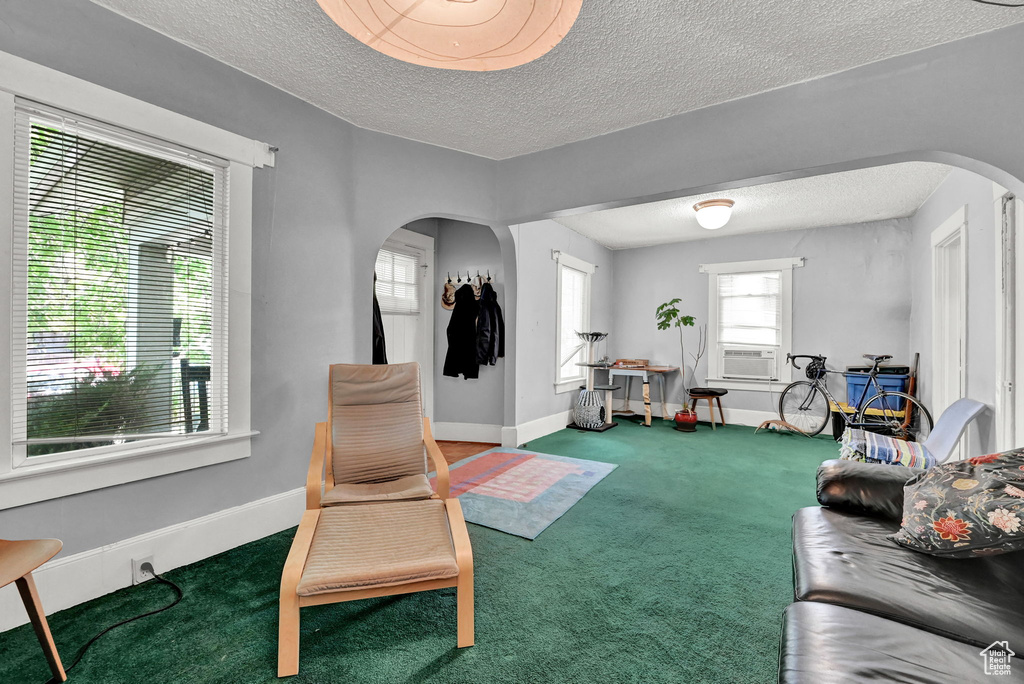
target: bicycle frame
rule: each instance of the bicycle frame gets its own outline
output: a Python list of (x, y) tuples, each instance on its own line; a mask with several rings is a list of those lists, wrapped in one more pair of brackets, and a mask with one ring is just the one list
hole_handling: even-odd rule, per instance
[[(856, 407), (862, 406), (865, 400), (882, 392), (883, 388), (877, 383), (878, 369), (878, 362), (876, 361), (868, 375), (868, 380), (854, 405)], [(812, 387), (820, 390), (829, 403), (831, 414), (838, 411), (831, 411), (832, 406), (838, 407), (840, 403), (835, 398), (828, 389), (827, 384), (824, 380), (828, 374), (837, 374), (841, 372), (822, 368), (824, 374), (812, 380)], [(865, 428), (876, 427), (874, 423), (859, 423), (851, 416), (856, 416), (856, 411), (850, 414), (840, 410), (839, 414), (848, 428)], [(800, 409), (806, 409), (808, 403), (815, 393), (811, 390), (800, 405)], [(874, 390), (871, 394), (868, 393), (870, 388)]]

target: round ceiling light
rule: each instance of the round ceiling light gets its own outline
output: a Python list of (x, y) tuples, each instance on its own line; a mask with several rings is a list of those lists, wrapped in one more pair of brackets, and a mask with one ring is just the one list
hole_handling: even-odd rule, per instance
[(558, 44), (571, 28), (579, 12), (583, 0), (316, 0), (327, 15), (345, 31), (366, 45), (393, 58), (419, 65), (445, 69), (488, 71), (511, 68), (537, 59)]
[(693, 207), (696, 213), (696, 217), (699, 224), (704, 228), (710, 230), (715, 230), (724, 226), (730, 220), (734, 201), (726, 199), (711, 199), (696, 203)]

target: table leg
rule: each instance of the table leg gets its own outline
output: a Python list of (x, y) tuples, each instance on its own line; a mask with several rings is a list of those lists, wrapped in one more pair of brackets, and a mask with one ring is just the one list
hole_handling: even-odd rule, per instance
[(625, 375), (625, 389), (624, 404), (622, 410), (622, 412), (631, 414), (630, 401), (631, 381), (633, 376), (629, 375)]
[(658, 373), (658, 378), (661, 391), (662, 403), (662, 416), (663, 420), (670, 420), (669, 414), (667, 408), (666, 387), (666, 383), (664, 373)]
[(613, 390), (606, 390), (605, 405), (606, 420), (605, 424), (609, 425), (613, 423)]
[(650, 389), (649, 379), (645, 377), (643, 384), (643, 395), (645, 410), (644, 417), (645, 415), (644, 425), (650, 427), (651, 425), (651, 412)]

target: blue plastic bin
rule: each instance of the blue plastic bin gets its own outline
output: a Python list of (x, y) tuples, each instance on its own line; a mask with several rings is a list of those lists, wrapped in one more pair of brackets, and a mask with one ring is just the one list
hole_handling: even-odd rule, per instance
[[(868, 383), (868, 373), (853, 373), (847, 372), (845, 375), (847, 387), (847, 402), (849, 406), (854, 407), (865, 387)], [(882, 390), (905, 392), (909, 374), (881, 374), (875, 379)], [(898, 398), (888, 398), (885, 408), (896, 411), (903, 409), (903, 402)], [(864, 404), (876, 393), (870, 388), (864, 398)], [(856, 405), (858, 409), (863, 405)]]

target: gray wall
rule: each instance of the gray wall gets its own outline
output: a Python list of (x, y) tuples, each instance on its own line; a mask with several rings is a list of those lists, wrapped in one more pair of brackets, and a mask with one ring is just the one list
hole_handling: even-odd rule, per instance
[[(443, 375), (443, 367), (448, 348), (446, 331), (453, 312), (441, 308), (439, 290), (433, 303), (435, 318), (435, 422), (447, 422), (504, 425), (504, 385), (505, 359), (499, 358), (495, 366), (480, 366), (479, 379), (451, 378)], [(439, 219), (436, 241), (436, 273), (439, 283), (450, 271), (453, 282), (457, 281), (456, 272), (461, 272), (464, 280), (467, 268), (485, 275), (489, 268), (499, 305), (505, 309), (505, 288), (500, 245), (494, 233), (486, 226), (445, 219)]]
[[(698, 264), (790, 257), (805, 257), (805, 266), (793, 270), (793, 352), (827, 355), (829, 368), (839, 369), (862, 363), (862, 353), (890, 353), (896, 362), (907, 362), (910, 309), (910, 276), (908, 260), (911, 235), (909, 220), (894, 220), (862, 224), (794, 231), (741, 235), (614, 252), (615, 292), (613, 299), (613, 324), (609, 347), (614, 357), (647, 358), (657, 364), (680, 365), (678, 331), (657, 331), (655, 320), (656, 306), (675, 297), (682, 298), (681, 312), (696, 316), (698, 326), (707, 322), (709, 276), (698, 272)], [(737, 409), (777, 412), (778, 391), (785, 385), (776, 385), (776, 393), (731, 390), (723, 405)], [(687, 380), (692, 386), (690, 353), (697, 349), (697, 327), (683, 330), (687, 353)], [(669, 403), (679, 403), (679, 376), (675, 374), (667, 378)], [(842, 377), (831, 377), (828, 384), (840, 397), (846, 391)], [(696, 370), (696, 384), (704, 384), (707, 369), (706, 355)], [(640, 386), (635, 382), (633, 395), (640, 397)], [(655, 387), (652, 398), (660, 401), (660, 393)]]
[[(512, 227), (516, 248), (519, 278), (519, 309), (517, 327), (517, 408), (516, 423), (520, 424), (571, 409), (577, 391), (555, 394), (554, 379), (556, 360), (556, 262), (551, 259), (551, 251), (555, 249), (598, 266), (591, 283), (591, 330), (611, 332), (613, 325), (611, 313), (613, 297), (613, 252), (551, 220), (544, 220)], [(598, 357), (604, 354), (608, 342), (598, 345)]]
[[(920, 392), (926, 405), (937, 410), (932, 401), (932, 251), (930, 243), (930, 234), (960, 208), (967, 205), (967, 284), (966, 395), (993, 407), (995, 400), (996, 352), (995, 341), (996, 319), (996, 211), (992, 181), (962, 169), (956, 169), (925, 203), (912, 219), (913, 242), (912, 246), (913, 302), (910, 332), (911, 348), (922, 353)], [(995, 433), (992, 411), (986, 411), (976, 422), (969, 434), (968, 455), (988, 453), (995, 450)]]

